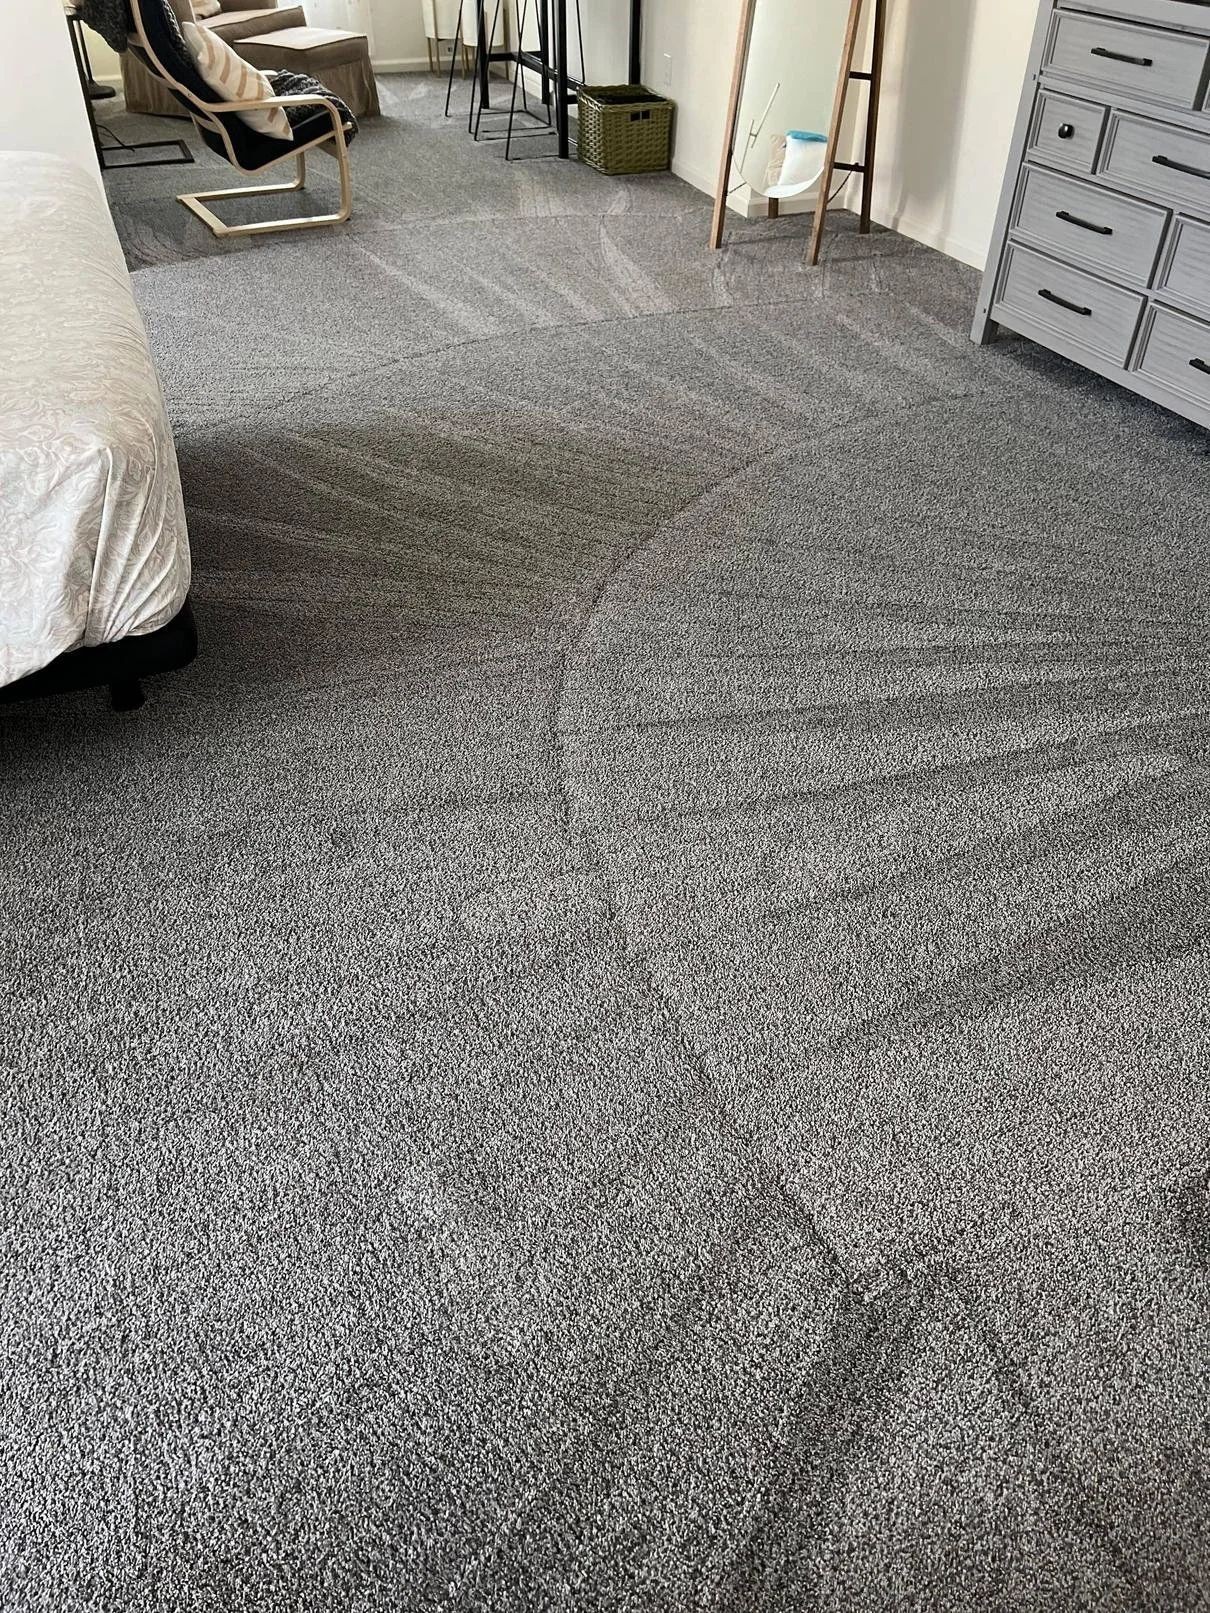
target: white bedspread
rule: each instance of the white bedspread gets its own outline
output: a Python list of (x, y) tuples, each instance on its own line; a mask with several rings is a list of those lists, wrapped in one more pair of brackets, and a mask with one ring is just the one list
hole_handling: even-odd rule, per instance
[(65, 651), (151, 631), (171, 620), (186, 598), (190, 576), (188, 541), (174, 447), (161, 392), (113, 225), (96, 181), (69, 162), (49, 155), (0, 151), (0, 686), (37, 669)]

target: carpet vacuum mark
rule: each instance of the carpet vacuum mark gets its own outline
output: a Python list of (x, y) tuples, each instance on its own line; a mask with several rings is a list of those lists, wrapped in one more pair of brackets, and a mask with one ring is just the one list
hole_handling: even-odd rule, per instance
[(132, 718), (89, 694), (3, 713), (1, 1056), (5, 1080), (3, 1603), (14, 1610), (743, 1610), (1167, 1613), (1210, 1607), (1207, 860), (1209, 805), (1205, 435), (1020, 341), (971, 347), (972, 274), (899, 237), (836, 226), (822, 271), (803, 268), (804, 220), (736, 225), (724, 254), (704, 249), (709, 204), (670, 175), (614, 182), (557, 161), (509, 163), (444, 120), (436, 82), (396, 77), (353, 151), (357, 211), (346, 231), (220, 246), (175, 204), (164, 171), (112, 176), (110, 193), (175, 424), (190, 522), (202, 655)]

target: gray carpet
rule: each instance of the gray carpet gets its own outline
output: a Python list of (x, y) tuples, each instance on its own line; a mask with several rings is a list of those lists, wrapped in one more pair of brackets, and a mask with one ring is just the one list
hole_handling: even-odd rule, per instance
[(345, 232), (219, 247), (170, 198), (181, 169), (109, 181), (177, 431), (194, 548), (202, 657), (128, 717), (94, 694), (3, 712), (3, 1443), (3, 1606), (26, 1611), (770, 1610), (1165, 1613), (1210, 1607), (1210, 1289), (1207, 437), (1018, 340), (979, 352), (966, 339), (976, 277), (897, 236), (836, 229), (820, 273), (802, 268), (803, 220), (737, 225), (724, 255), (705, 251), (706, 200), (667, 175), (624, 182), (469, 144), (426, 79), (397, 79), (354, 151), (359, 212)]

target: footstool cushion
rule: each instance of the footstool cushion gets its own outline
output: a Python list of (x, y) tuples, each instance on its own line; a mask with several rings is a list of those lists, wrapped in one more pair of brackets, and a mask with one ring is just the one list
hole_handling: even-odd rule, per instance
[(347, 103), (358, 117), (378, 115), (380, 109), (376, 83), (369, 60), (368, 41), (365, 35), (341, 30), (305, 26), (283, 29), (239, 39), (235, 44), (238, 53), (252, 65), (266, 71), (286, 70), (304, 73), (316, 79)]
[(220, 11), (204, 24), (234, 47), (244, 37), (250, 35), (261, 36), (271, 31), (305, 26), (305, 13), (302, 5), (283, 5), (265, 10), (264, 8)]

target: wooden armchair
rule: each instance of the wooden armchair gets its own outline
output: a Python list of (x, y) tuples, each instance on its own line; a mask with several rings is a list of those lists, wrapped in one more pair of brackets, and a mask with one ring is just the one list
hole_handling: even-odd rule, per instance
[[(310, 228), (344, 222), (351, 215), (351, 185), (347, 147), (357, 133), (357, 121), (346, 105), (313, 79), (286, 71), (267, 74), (277, 94), (256, 103), (220, 102), (197, 70), (168, 0), (130, 0), (132, 27), (129, 50), (187, 111), (207, 147), (230, 162), (241, 174), (257, 174), (291, 158), (297, 166), (296, 178), (288, 182), (179, 195), (178, 199), (217, 236), (239, 236)], [(209, 202), (301, 190), (305, 184), (305, 158), (308, 151), (319, 151), (336, 159), (340, 177), (341, 207), (335, 212), (236, 225), (227, 224), (205, 205)], [(291, 127), (291, 140), (276, 139), (254, 130), (237, 114), (248, 107), (283, 107)]]

